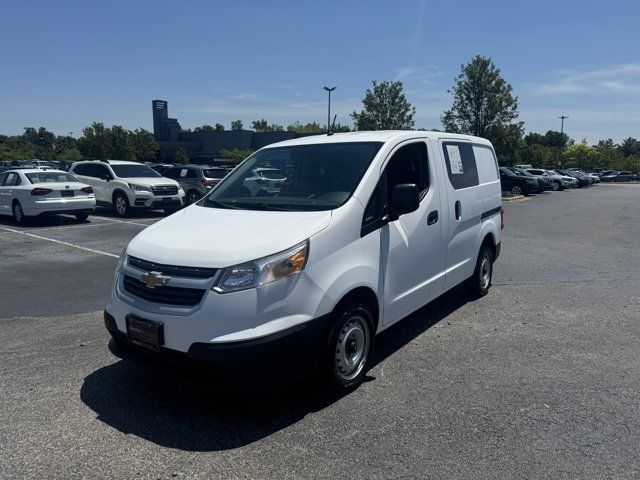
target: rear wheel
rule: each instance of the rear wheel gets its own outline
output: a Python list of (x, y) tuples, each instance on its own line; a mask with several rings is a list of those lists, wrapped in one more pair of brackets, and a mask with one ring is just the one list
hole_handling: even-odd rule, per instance
[(127, 198), (123, 193), (119, 193), (114, 196), (113, 203), (116, 211), (119, 216), (126, 217), (129, 212), (129, 203)]
[(75, 216), (78, 222), (83, 222), (87, 221), (89, 214), (87, 213), (77, 213), (79, 214), (75, 214)]
[(511, 188), (510, 192), (514, 195), (522, 195), (523, 193), (522, 188), (518, 185), (513, 185)]
[(552, 182), (553, 191), (556, 191), (561, 190), (561, 186), (559, 182), (555, 181)]
[(335, 390), (346, 392), (354, 389), (361, 384), (364, 379), (369, 366), (373, 351), (373, 316), (368, 306), (358, 303), (343, 306), (339, 311), (335, 312), (337, 320), (330, 332), (326, 346), (323, 367), (325, 375), (330, 387)]
[(474, 272), (470, 278), (466, 280), (464, 286), (473, 297), (479, 298), (487, 294), (491, 285), (493, 268), (493, 255), (491, 249), (486, 244), (481, 247)]
[(13, 217), (15, 221), (18, 225), (24, 225), (26, 222), (26, 216), (25, 216), (20, 203), (17, 201), (15, 201), (12, 208)]

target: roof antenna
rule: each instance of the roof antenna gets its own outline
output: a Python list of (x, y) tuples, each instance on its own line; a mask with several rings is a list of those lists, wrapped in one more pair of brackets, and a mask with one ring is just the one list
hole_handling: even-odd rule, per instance
[(327, 134), (328, 136), (333, 135), (335, 126), (335, 122), (337, 117), (337, 113), (335, 116), (334, 114), (334, 118), (330, 128)]

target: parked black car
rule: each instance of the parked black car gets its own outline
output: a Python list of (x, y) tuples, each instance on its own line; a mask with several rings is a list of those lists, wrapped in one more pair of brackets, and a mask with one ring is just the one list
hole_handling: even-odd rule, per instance
[(534, 177), (525, 175), (521, 173), (517, 173), (514, 169), (507, 167), (499, 167), (500, 175), (502, 192), (503, 191), (509, 192), (515, 195), (528, 195), (531, 193), (535, 193), (540, 191), (538, 180)]

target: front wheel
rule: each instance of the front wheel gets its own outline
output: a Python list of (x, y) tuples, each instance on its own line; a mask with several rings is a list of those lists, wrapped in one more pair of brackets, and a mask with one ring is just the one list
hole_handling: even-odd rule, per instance
[(342, 308), (336, 312), (337, 321), (330, 332), (326, 345), (323, 369), (330, 387), (335, 390), (344, 392), (352, 390), (359, 386), (363, 381), (369, 366), (373, 351), (373, 315), (367, 306), (357, 303)]
[(116, 211), (118, 215), (122, 217), (126, 217), (129, 211), (129, 203), (127, 198), (123, 193), (118, 193), (114, 198), (114, 206)]
[(475, 269), (473, 274), (470, 278), (466, 280), (464, 285), (470, 294), (474, 297), (478, 298), (486, 295), (488, 292), (491, 285), (493, 268), (493, 255), (491, 249), (486, 245), (482, 245), (478, 257)]
[(87, 213), (77, 213), (79, 214), (75, 214), (75, 217), (78, 222), (83, 222), (87, 221), (89, 214)]

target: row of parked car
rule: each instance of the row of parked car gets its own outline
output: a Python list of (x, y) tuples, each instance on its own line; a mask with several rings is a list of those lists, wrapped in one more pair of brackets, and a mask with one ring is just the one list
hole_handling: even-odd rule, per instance
[(118, 215), (127, 216), (135, 209), (160, 209), (169, 214), (200, 199), (230, 172), (230, 168), (201, 165), (164, 165), (153, 168), (143, 163), (113, 160), (109, 161), (84, 161), (72, 163), (68, 171), (53, 168), (48, 162), (7, 167), (2, 165), (0, 173), (0, 214), (11, 215), (18, 224), (22, 224), (30, 217), (51, 214), (74, 214), (79, 221), (85, 221), (96, 205), (114, 208)]
[(504, 166), (499, 168), (502, 187), (503, 191), (516, 195), (527, 195), (551, 190), (556, 191), (568, 188), (581, 188), (605, 181), (627, 181), (636, 180), (635, 175), (628, 176), (622, 172), (614, 172), (605, 170), (595, 173), (588, 173), (578, 170), (559, 170), (541, 169), (518, 166), (514, 167)]

